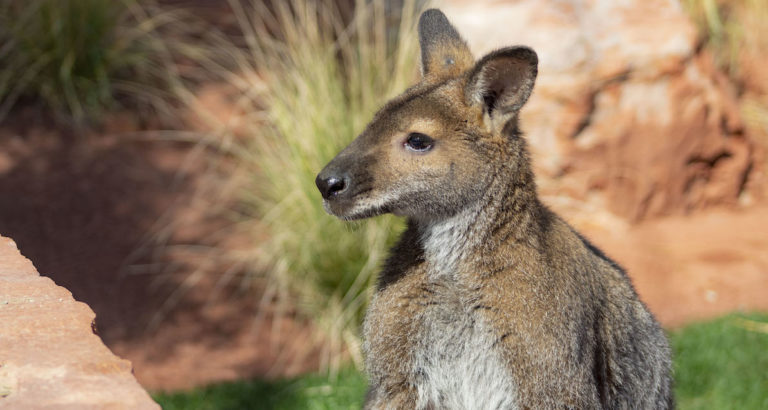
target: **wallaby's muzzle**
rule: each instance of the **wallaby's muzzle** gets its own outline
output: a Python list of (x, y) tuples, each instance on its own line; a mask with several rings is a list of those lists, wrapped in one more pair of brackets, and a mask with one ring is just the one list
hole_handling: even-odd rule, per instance
[(375, 164), (375, 160), (366, 161), (356, 161), (354, 155), (349, 155), (349, 147), (347, 153), (336, 157), (316, 176), (315, 183), (324, 200), (323, 205), (327, 212), (342, 219), (358, 219), (375, 215), (366, 207), (372, 190), (372, 178), (366, 166), (357, 166), (359, 162), (368, 165)]
[(315, 181), (316, 185), (320, 191), (323, 199), (328, 200), (334, 197), (342, 194), (346, 191), (350, 184), (349, 177), (340, 173), (335, 173), (326, 169), (324, 169), (317, 177)]

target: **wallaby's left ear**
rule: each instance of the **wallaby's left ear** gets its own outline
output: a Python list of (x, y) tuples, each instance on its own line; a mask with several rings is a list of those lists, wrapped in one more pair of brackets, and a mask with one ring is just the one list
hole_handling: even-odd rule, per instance
[(507, 122), (516, 116), (531, 94), (537, 74), (538, 57), (534, 51), (527, 47), (518, 46), (500, 49), (485, 56), (477, 63), (470, 74), (465, 93), (465, 97), (469, 105), (482, 105), (484, 112), (490, 118), (492, 129), (502, 130)]

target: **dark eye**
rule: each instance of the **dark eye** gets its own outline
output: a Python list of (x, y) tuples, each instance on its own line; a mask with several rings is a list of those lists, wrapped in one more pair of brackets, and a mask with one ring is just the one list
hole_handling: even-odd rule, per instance
[(425, 134), (415, 132), (409, 134), (407, 139), (404, 144), (407, 149), (418, 152), (425, 152), (429, 150), (433, 147), (434, 141), (432, 138)]

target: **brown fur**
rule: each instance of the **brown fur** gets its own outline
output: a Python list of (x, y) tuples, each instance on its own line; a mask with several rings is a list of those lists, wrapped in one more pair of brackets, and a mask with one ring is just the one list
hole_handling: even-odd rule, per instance
[[(364, 326), (366, 362), (370, 385), (366, 409), (450, 408), (671, 408), (670, 350), (662, 330), (637, 295), (624, 271), (539, 202), (525, 142), (519, 133), (517, 116), (533, 87), (537, 69), (537, 55), (525, 46), (501, 49), (474, 62), (469, 50), (442, 13), (429, 9), (418, 23), (422, 50), (423, 80), (384, 106), (361, 135), (345, 149), (317, 176), (327, 211), (344, 219), (356, 219), (391, 212), (408, 218), (408, 226), (384, 266)], [(435, 142), (422, 153), (407, 147), (411, 133), (426, 134)]]

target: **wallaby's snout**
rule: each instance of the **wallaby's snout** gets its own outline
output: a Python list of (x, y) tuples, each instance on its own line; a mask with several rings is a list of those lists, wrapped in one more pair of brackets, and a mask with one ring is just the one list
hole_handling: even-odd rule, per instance
[(350, 178), (346, 172), (327, 167), (321, 171), (316, 178), (315, 183), (324, 199), (329, 200), (345, 193), (350, 185)]
[(358, 215), (356, 206), (360, 199), (360, 195), (370, 191), (370, 183), (371, 179), (365, 164), (369, 161), (357, 161), (355, 156), (348, 153), (349, 149), (344, 153), (339, 155), (323, 168), (316, 178), (315, 183), (323, 199), (323, 206), (327, 212), (340, 218), (348, 220), (371, 216), (367, 213)]

